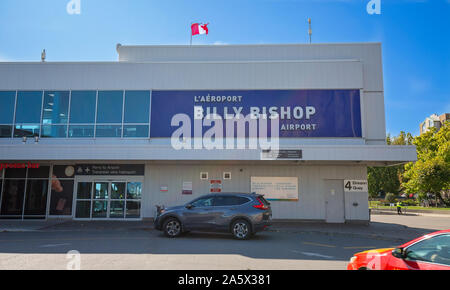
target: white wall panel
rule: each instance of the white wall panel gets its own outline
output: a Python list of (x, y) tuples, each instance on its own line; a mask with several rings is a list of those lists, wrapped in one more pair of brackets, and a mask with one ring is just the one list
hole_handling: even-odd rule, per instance
[[(209, 172), (209, 179), (222, 179), (223, 172), (232, 172), (232, 180), (223, 181), (223, 192), (250, 192), (250, 180), (252, 176), (267, 177), (297, 177), (299, 181), (299, 202), (272, 201), (273, 215), (274, 219), (292, 219), (325, 220), (325, 204), (323, 186), (323, 179), (366, 179), (366, 166), (360, 166), (272, 166), (227, 165), (146, 165), (145, 198), (143, 211), (144, 217), (153, 217), (155, 205), (171, 206), (184, 204), (201, 195), (209, 193), (209, 181), (200, 181), (200, 172)], [(356, 200), (360, 202), (356, 210), (352, 208), (347, 216), (347, 220), (368, 220), (368, 212), (367, 195), (363, 194), (359, 196), (354, 196), (346, 202), (352, 205)], [(183, 181), (193, 181), (193, 195), (181, 195)], [(169, 192), (160, 191), (160, 186), (169, 186)]]
[(121, 89), (140, 90), (159, 89), (174, 90), (207, 89), (211, 90), (226, 89), (343, 89), (359, 89), (363, 87), (362, 64), (357, 61), (343, 61), (331, 62), (270, 62), (248, 63), (159, 63), (147, 64), (125, 63), (6, 63), (0, 63), (0, 89), (5, 90), (76, 89)]

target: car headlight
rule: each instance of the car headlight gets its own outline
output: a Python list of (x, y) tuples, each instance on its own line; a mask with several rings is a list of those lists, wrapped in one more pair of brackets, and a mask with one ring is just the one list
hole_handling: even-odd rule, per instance
[(357, 257), (355, 256), (354, 256), (350, 259), (350, 263), (354, 263), (356, 261)]

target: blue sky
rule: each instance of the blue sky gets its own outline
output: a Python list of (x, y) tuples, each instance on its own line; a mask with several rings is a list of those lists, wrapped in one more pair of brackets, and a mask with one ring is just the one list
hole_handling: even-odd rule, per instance
[(194, 38), (194, 44), (223, 44), (304, 43), (308, 41), (307, 17), (311, 17), (313, 22), (313, 43), (348, 42), (383, 42), (383, 55), (387, 132), (396, 135), (402, 130), (418, 135), (420, 122), (433, 113), (450, 112), (450, 0), (381, 0), (381, 15), (369, 15), (366, 11), (367, 0), (123, 0), (81, 0), (81, 15), (69, 15), (66, 10), (67, 0), (0, 0), (0, 61), (39, 61), (41, 49), (46, 48), (48, 61), (117, 61), (116, 44), (188, 44), (190, 37), (189, 26), (191, 22), (209, 22), (210, 36)]

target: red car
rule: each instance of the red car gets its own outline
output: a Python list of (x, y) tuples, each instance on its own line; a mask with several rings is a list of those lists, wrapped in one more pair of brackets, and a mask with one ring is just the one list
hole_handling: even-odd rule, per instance
[(450, 270), (450, 230), (435, 232), (416, 239), (405, 244), (397, 248), (391, 248), (371, 250), (355, 254), (350, 261), (347, 268), (349, 270)]

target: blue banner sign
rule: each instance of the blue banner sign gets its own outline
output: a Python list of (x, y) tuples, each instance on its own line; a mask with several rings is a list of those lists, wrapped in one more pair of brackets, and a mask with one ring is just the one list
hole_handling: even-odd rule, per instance
[(361, 121), (360, 90), (238, 90), (196, 91), (152, 91), (151, 138), (170, 138), (177, 127), (171, 126), (172, 118), (178, 114), (185, 114), (192, 120), (210, 114), (216, 114), (224, 118), (240, 115), (246, 116), (250, 114), (263, 115), (270, 119), (273, 115), (279, 117), (279, 138), (320, 137), (347, 137), (358, 138), (362, 137)]

